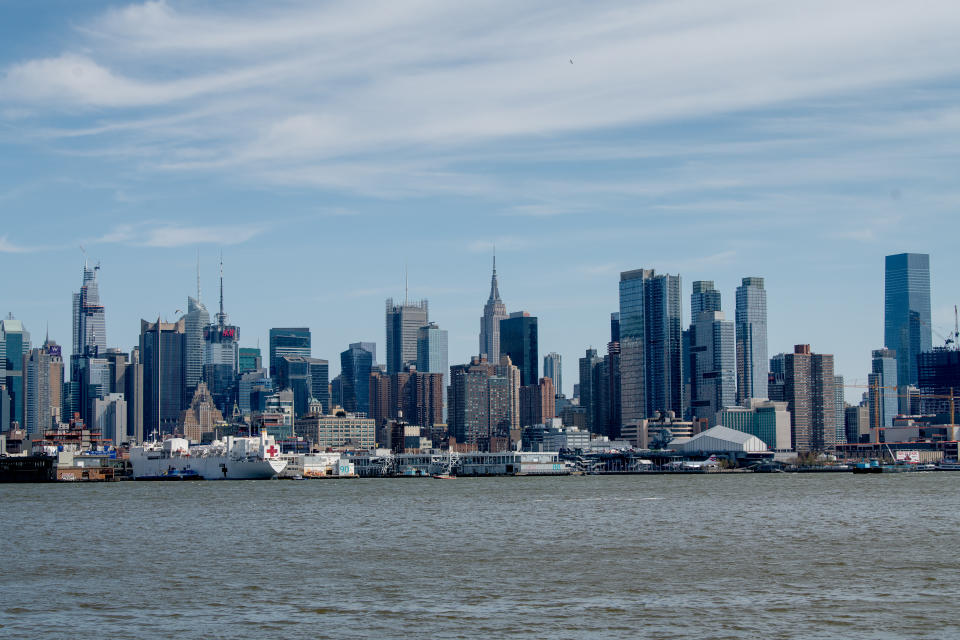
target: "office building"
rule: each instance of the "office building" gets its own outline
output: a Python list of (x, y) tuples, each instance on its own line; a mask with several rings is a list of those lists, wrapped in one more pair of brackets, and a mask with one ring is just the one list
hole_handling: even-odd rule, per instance
[[(418, 330), (416, 370), (422, 373), (441, 373), (444, 389), (448, 383), (449, 375), (448, 350), (448, 332), (442, 329), (435, 323), (431, 322)], [(445, 391), (442, 396), (446, 397)]]
[(105, 319), (105, 311), (100, 299), (96, 277), (99, 270), (99, 264), (91, 269), (85, 262), (83, 270), (83, 279), (80, 291), (73, 294), (73, 355), (80, 355), (90, 354), (96, 357), (106, 350)]
[(322, 405), (323, 410), (329, 412), (331, 406), (329, 378), (329, 364), (327, 360), (316, 358), (308, 358), (310, 373), (310, 386), (312, 398)]
[(845, 407), (845, 419), (846, 443), (864, 443), (872, 441), (870, 437), (871, 433), (870, 410), (869, 406), (865, 404), (858, 406), (849, 406)]
[(175, 323), (141, 321), (141, 328), (139, 344), (139, 357), (142, 363), (143, 377), (143, 436), (149, 439), (155, 434), (159, 436), (174, 433), (181, 412), (186, 405), (184, 375), (185, 321), (183, 317)]
[(749, 398), (769, 398), (768, 388), (767, 353), (767, 301), (763, 277), (745, 277), (736, 291), (736, 338), (737, 404), (744, 405)]
[(144, 372), (139, 347), (134, 347), (131, 351), (124, 372), (124, 392), (128, 413), (127, 420), (128, 440), (134, 443), (141, 443), (144, 439), (144, 415), (145, 411), (143, 394), (144, 386)]
[(845, 398), (845, 385), (843, 376), (834, 375), (834, 416), (835, 444), (846, 444), (845, 412), (846, 405)]
[(51, 429), (55, 429), (61, 421), (63, 375), (63, 360), (60, 346), (48, 339), (41, 348), (33, 349), (24, 358), (24, 375), (25, 397), (24, 421), (22, 428), (31, 436), (38, 436)]
[(508, 318), (500, 320), (500, 353), (509, 356), (513, 364), (520, 370), (521, 380), (521, 386), (536, 385), (539, 378), (538, 333), (537, 318), (524, 311), (511, 313)]
[(304, 438), (313, 444), (314, 449), (322, 450), (331, 449), (373, 449), (375, 445), (376, 424), (372, 418), (368, 418), (349, 413), (333, 415), (311, 414), (297, 421), (296, 431), (297, 435)]
[(10, 423), (16, 422), (22, 429), (24, 423), (24, 410), (26, 405), (24, 375), (24, 357), (29, 354), (31, 349), (30, 334), (24, 327), (21, 321), (16, 320), (11, 313), (6, 319), (0, 320), (0, 344), (2, 348), (0, 354), (3, 358), (2, 367), (4, 375), (3, 382), (6, 387), (9, 400), (10, 414)]
[[(340, 396), (332, 403), (343, 407), (349, 413), (360, 413), (364, 415), (370, 415), (369, 392), (369, 386), (370, 374), (376, 361), (376, 345), (372, 342), (358, 342), (349, 344), (348, 349), (340, 353), (341, 372), (339, 383), (339, 390)], [(324, 408), (329, 411), (329, 407)]]
[(562, 376), (562, 358), (560, 353), (552, 352), (544, 356), (543, 369), (543, 373), (544, 377), (549, 377), (553, 382), (557, 396), (563, 395)]
[[(707, 421), (710, 426), (715, 426), (717, 413), (722, 409), (736, 404), (736, 371), (735, 330), (734, 323), (726, 321), (722, 311), (708, 310), (699, 313), (691, 330), (690, 338), (691, 376), (691, 403), (692, 413), (695, 418)], [(719, 291), (715, 303), (719, 305)]]
[(890, 349), (881, 349), (872, 351), (871, 372), (868, 376), (868, 407), (871, 425), (875, 428), (884, 427), (892, 427), (899, 410), (897, 367), (896, 352)]
[(205, 348), (205, 331), (210, 324), (210, 316), (206, 307), (199, 300), (199, 282), (198, 280), (198, 297), (187, 296), (187, 312), (184, 316), (185, 336), (184, 372), (187, 396), (191, 398), (197, 386), (203, 377), (204, 354)]
[(223, 415), (230, 415), (236, 402), (236, 386), (239, 367), (239, 327), (229, 324), (224, 307), (223, 263), (221, 259), (220, 268), (220, 284), (219, 311), (216, 315), (215, 322), (207, 326), (204, 331), (203, 378), (216, 405)]
[(681, 312), (681, 280), (679, 276), (658, 275), (651, 269), (639, 269), (620, 273), (620, 351), (621, 419), (624, 424), (650, 416), (656, 411), (674, 411), (676, 415), (683, 415), (683, 378)]
[(596, 349), (588, 348), (585, 352), (585, 356), (579, 359), (579, 406), (585, 410), (585, 428), (592, 433), (602, 433), (603, 429), (596, 417), (600, 412), (600, 390), (594, 386), (597, 376), (596, 369), (603, 361), (597, 354)]
[(960, 369), (960, 351), (943, 348), (936, 348), (918, 355), (918, 386), (922, 412), (928, 414), (936, 414), (941, 422), (955, 425), (960, 418)]
[(262, 360), (261, 351), (259, 347), (256, 348), (240, 348), (238, 357), (239, 363), (238, 374), (253, 372), (259, 371), (263, 367)]
[(122, 444), (129, 441), (127, 424), (128, 410), (124, 394), (120, 393), (108, 393), (101, 397), (94, 398), (92, 408), (92, 420), (90, 424), (94, 430), (99, 432), (101, 437), (116, 445)]
[(494, 255), (490, 293), (480, 321), (481, 326), (479, 340), (479, 352), (481, 356), (486, 358), (488, 362), (498, 362), (501, 351), (500, 342), (500, 322), (508, 317), (505, 305), (500, 297), (496, 269), (496, 261)]
[(809, 345), (796, 345), (793, 353), (784, 355), (784, 394), (792, 420), (791, 439), (796, 450), (802, 452), (833, 450), (836, 443), (836, 403), (833, 355), (812, 353)]
[(405, 300), (403, 304), (395, 304), (392, 298), (386, 300), (386, 312), (385, 316), (386, 334), (386, 362), (388, 374), (401, 372), (408, 366), (417, 366), (417, 341), (420, 328), (429, 324), (428, 301), (424, 300), (409, 302)]
[(254, 402), (253, 397), (256, 392), (259, 398), (264, 398), (274, 391), (273, 380), (266, 369), (261, 369), (254, 371), (248, 371), (241, 374), (238, 383), (238, 407), (241, 415), (248, 415), (255, 411), (262, 412), (265, 408), (265, 404), (261, 402)]
[(286, 356), (311, 357), (311, 333), (309, 328), (303, 327), (296, 328), (272, 328), (269, 332), (269, 372), (272, 378), (276, 376), (280, 358)]
[(293, 412), (295, 416), (306, 415), (309, 403), (313, 393), (310, 358), (301, 356), (281, 356), (279, 360), (276, 375), (276, 386), (278, 390), (290, 390), (293, 394)]
[(195, 390), (189, 406), (181, 412), (178, 425), (178, 431), (186, 438), (194, 442), (201, 442), (204, 434), (213, 432), (217, 426), (226, 424), (222, 414), (217, 407), (210, 392), (205, 383), (201, 381)]
[(721, 293), (715, 289), (714, 281), (694, 281), (692, 285), (691, 304), (691, 324), (696, 323), (701, 312), (713, 312), (722, 310), (721, 303)]
[(920, 353), (929, 352), (932, 347), (929, 254), (902, 253), (885, 257), (885, 289), (884, 346), (895, 351), (897, 358), (897, 381), (902, 386), (918, 384), (917, 358)]

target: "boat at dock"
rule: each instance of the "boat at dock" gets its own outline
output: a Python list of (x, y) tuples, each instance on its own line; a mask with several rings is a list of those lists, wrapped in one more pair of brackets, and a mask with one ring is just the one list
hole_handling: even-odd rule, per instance
[(185, 438), (171, 438), (158, 442), (150, 442), (130, 449), (130, 459), (134, 480), (186, 480), (201, 479), (210, 480), (233, 479), (269, 479), (277, 476), (285, 467), (287, 462), (279, 457), (280, 451), (273, 438), (263, 431), (259, 436), (251, 437), (227, 436), (224, 440), (205, 445), (192, 445)]

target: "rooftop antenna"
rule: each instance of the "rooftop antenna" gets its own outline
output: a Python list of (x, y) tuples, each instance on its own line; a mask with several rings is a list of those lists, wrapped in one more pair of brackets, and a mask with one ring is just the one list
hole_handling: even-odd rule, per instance
[(404, 306), (407, 306), (408, 302), (408, 266), (405, 262), (405, 291)]
[(197, 252), (197, 264), (196, 268), (197, 282), (197, 299), (198, 305), (201, 301), (201, 291), (200, 268), (200, 252), (198, 247)]
[(223, 268), (222, 251), (220, 257), (220, 299), (218, 319), (218, 324), (222, 327), (225, 323), (224, 305), (223, 298)]
[(84, 257), (84, 268), (86, 269), (88, 266), (88, 259), (87, 254), (83, 245), (79, 245), (79, 247)]

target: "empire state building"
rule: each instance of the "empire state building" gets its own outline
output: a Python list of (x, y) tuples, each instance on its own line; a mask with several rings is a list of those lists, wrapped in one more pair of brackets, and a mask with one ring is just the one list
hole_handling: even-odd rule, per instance
[(479, 338), (479, 352), (481, 356), (486, 355), (488, 362), (494, 363), (499, 362), (500, 352), (500, 321), (508, 317), (505, 305), (499, 295), (495, 257), (494, 255), (490, 295), (484, 307)]

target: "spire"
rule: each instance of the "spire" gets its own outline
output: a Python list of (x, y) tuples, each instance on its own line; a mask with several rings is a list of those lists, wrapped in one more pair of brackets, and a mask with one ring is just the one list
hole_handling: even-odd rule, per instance
[(197, 303), (200, 304), (201, 302), (201, 292), (200, 269), (200, 251), (198, 247), (197, 252), (197, 269), (196, 267), (197, 275)]
[(491, 282), (490, 301), (500, 301), (500, 297), (498, 287), (498, 283), (496, 269), (495, 247), (494, 246), (493, 265), (492, 275)]
[(220, 258), (220, 293), (219, 312), (217, 315), (217, 324), (224, 327), (227, 318), (224, 309), (223, 282), (223, 267), (222, 252)]

